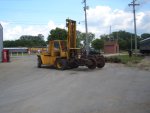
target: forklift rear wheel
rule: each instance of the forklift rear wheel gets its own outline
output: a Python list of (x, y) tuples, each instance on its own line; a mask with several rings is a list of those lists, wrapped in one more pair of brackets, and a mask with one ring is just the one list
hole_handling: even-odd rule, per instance
[(76, 68), (80, 67), (79, 66), (76, 62), (75, 60), (74, 62), (72, 62), (69, 66), (71, 69)]
[(100, 68), (104, 67), (105, 65), (105, 61), (104, 57), (101, 57), (97, 58), (97, 67)]
[(89, 69), (95, 69), (96, 67), (96, 63), (95, 59), (91, 58), (89, 59), (91, 62), (91, 64), (87, 66)]

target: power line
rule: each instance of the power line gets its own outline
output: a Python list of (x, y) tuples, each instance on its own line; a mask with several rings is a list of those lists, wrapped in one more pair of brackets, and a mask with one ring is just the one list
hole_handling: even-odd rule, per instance
[(134, 22), (134, 26), (135, 40), (135, 53), (137, 53), (137, 37), (136, 24), (136, 17), (135, 6), (139, 6), (141, 4), (134, 3), (138, 0), (134, 0), (128, 5), (133, 7), (133, 14)]

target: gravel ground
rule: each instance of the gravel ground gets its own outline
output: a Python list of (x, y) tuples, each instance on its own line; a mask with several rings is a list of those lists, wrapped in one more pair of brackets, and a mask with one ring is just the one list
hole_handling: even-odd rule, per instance
[(147, 70), (150, 71), (150, 56), (146, 56), (137, 66), (141, 69)]
[(85, 67), (81, 67), (77, 69), (62, 71), (60, 71), (48, 68), (44, 68), (38, 69), (36, 66), (36, 56), (26, 56), (22, 57), (13, 57), (10, 63), (1, 63), (0, 66), (0, 113), (150, 113), (150, 71), (144, 70), (140, 70), (139, 68), (131, 67), (127, 67), (121, 64), (107, 64), (104, 68), (100, 69), (90, 70)]

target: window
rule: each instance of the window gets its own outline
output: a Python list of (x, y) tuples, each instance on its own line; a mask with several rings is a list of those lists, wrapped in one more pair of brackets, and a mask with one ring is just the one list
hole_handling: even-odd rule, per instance
[(61, 41), (61, 45), (62, 51), (66, 51), (67, 47), (67, 45), (66, 41)]
[(54, 44), (54, 50), (60, 50), (59, 42), (57, 41), (55, 41)]

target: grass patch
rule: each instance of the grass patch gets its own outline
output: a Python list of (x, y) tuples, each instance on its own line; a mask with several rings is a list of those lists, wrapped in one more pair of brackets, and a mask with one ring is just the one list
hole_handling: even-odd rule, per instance
[(114, 56), (106, 58), (106, 62), (111, 62), (118, 63), (129, 64), (127, 63), (132, 64), (136, 64), (140, 62), (144, 57), (142, 56), (138, 56), (132, 55), (134, 56), (130, 57), (127, 55), (117, 55), (119, 56)]
[(129, 63), (136, 64), (140, 62), (144, 57), (140, 56), (132, 55), (134, 56), (130, 57), (127, 55), (120, 55), (122, 56), (117, 56), (120, 60), (121, 58), (121, 62), (125, 64)]

